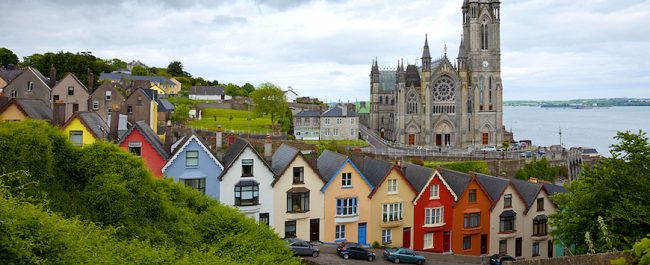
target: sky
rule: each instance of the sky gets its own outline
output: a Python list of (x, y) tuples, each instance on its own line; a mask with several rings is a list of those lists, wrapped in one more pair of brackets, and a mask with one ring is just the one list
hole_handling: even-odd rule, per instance
[[(0, 37), (0, 46), (14, 51), (20, 58), (36, 53), (63, 51), (77, 52), (88, 51), (101, 58), (119, 58), (125, 61), (139, 60), (149, 66), (166, 67), (170, 61), (179, 60), (191, 75), (234, 84), (271, 82), (285, 89), (291, 86), (301, 96), (313, 96), (328, 101), (353, 101), (369, 99), (369, 76), (372, 60), (377, 57), (380, 67), (395, 67), (398, 60), (417, 64), (427, 33), (432, 57), (442, 57), (447, 44), (449, 60), (455, 61), (462, 30), (461, 10), (462, 0), (362, 0), (358, 1), (262, 0), (227, 1), (135, 0), (95, 1), (79, 0), (0, 0), (2, 33)], [(547, 100), (616, 97), (650, 97), (650, 0), (579, 0), (502, 0), (501, 13), (502, 76), (505, 100)]]

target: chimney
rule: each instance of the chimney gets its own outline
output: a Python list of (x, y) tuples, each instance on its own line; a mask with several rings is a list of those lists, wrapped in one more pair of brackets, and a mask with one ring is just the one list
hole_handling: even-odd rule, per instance
[(87, 79), (87, 89), (89, 90), (89, 94), (92, 94), (94, 91), (94, 74), (89, 67), (88, 72)]
[(342, 116), (346, 117), (347, 115), (347, 107), (344, 105), (339, 106), (341, 107), (342, 111)]
[(163, 149), (169, 154), (171, 154), (171, 147), (173, 143), (173, 139), (171, 121), (168, 121), (165, 126), (164, 131), (165, 131), (164, 144)]
[(56, 84), (56, 68), (51, 63), (50, 72), (50, 77), (49, 84), (50, 88), (53, 88)]
[(264, 144), (264, 157), (267, 161), (271, 161), (272, 153), (272, 142), (270, 134), (265, 137)]
[(54, 103), (53, 107), (53, 111), (52, 124), (56, 126), (62, 126), (65, 124), (66, 120), (66, 115), (65, 110), (66, 106), (64, 102), (58, 101)]
[(217, 153), (221, 148), (223, 143), (222, 138), (223, 137), (223, 133), (221, 129), (221, 126), (219, 125), (215, 134), (215, 142)]
[(110, 126), (110, 138), (109, 140), (116, 142), (118, 141), (118, 136), (120, 113), (120, 107), (119, 103), (115, 103), (111, 105)]

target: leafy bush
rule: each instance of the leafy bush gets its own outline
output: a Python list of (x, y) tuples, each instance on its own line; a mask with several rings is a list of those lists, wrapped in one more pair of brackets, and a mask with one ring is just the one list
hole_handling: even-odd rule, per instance
[(423, 166), (434, 168), (440, 167), (461, 172), (466, 172), (464, 173), (472, 172), (485, 174), (489, 174), (488, 164), (484, 161), (469, 161), (453, 162), (431, 161), (425, 161)]
[[(82, 148), (72, 147), (62, 133), (43, 122), (27, 121), (15, 123), (0, 122), (0, 174), (25, 171), (31, 174), (30, 181), (16, 180), (4, 184), (9, 187), (6, 192), (21, 193), (33, 200), (47, 202), (44, 211), (53, 212), (51, 220), (46, 213), (35, 213), (25, 223), (33, 225), (28, 227), (17, 226), (6, 229), (0, 227), (0, 231), (12, 231), (13, 235), (0, 232), (0, 254), (4, 247), (15, 252), (19, 248), (12, 244), (16, 237), (23, 236), (25, 246), (50, 247), (56, 250), (24, 250), (35, 255), (16, 254), (17, 263), (39, 263), (38, 259), (45, 257), (51, 263), (104, 263), (71, 258), (64, 253), (46, 257), (42, 255), (68, 249), (73, 254), (76, 248), (91, 249), (96, 246), (94, 241), (66, 242), (96, 230), (97, 237), (104, 237), (108, 245), (116, 245), (115, 251), (124, 262), (107, 262), (112, 263), (164, 263), (197, 260), (200, 264), (214, 259), (193, 257), (213, 256), (217, 260), (238, 262), (256, 264), (298, 264), (297, 260), (272, 230), (244, 216), (235, 210), (170, 180), (160, 181), (154, 179), (144, 166), (140, 158), (130, 155), (113, 144), (101, 142)], [(171, 253), (139, 256), (121, 252), (120, 247), (126, 251), (141, 245), (147, 246), (154, 253)], [(61, 231), (70, 230), (70, 238), (57, 234), (47, 235), (51, 225), (53, 233), (58, 233), (57, 224), (62, 225)], [(23, 205), (35, 212), (40, 210), (34, 206)], [(100, 252), (96, 255), (114, 255), (109, 252)], [(64, 228), (70, 223), (77, 223), (74, 227)], [(3, 216), (1, 225), (7, 225)], [(47, 238), (39, 238), (44, 232)], [(151, 262), (144, 257), (152, 257)]]
[[(632, 248), (632, 249), (624, 251), (624, 252), (632, 257), (632, 264), (645, 265), (650, 265), (650, 233), (646, 238), (641, 239), (641, 240), (636, 242)], [(629, 264), (624, 256), (619, 258), (611, 261), (611, 264), (616, 265), (624, 265)]]

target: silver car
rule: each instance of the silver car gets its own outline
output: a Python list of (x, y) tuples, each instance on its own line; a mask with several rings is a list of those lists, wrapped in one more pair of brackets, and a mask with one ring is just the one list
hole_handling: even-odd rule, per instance
[(303, 256), (307, 256), (318, 257), (319, 253), (319, 248), (315, 247), (308, 242), (300, 239), (292, 238), (286, 238), (288, 239), (284, 239), (285, 243), (297, 254), (295, 255)]

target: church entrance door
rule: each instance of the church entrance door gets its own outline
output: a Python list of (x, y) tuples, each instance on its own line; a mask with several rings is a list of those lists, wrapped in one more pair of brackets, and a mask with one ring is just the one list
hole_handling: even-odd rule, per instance
[(482, 133), (482, 143), (483, 145), (487, 145), (489, 142), (489, 133)]
[(415, 145), (415, 134), (409, 134), (408, 137), (408, 145)]
[(436, 134), (435, 138), (436, 137), (435, 143), (436, 141), (436, 146), (441, 146), (442, 144), (442, 134)]

